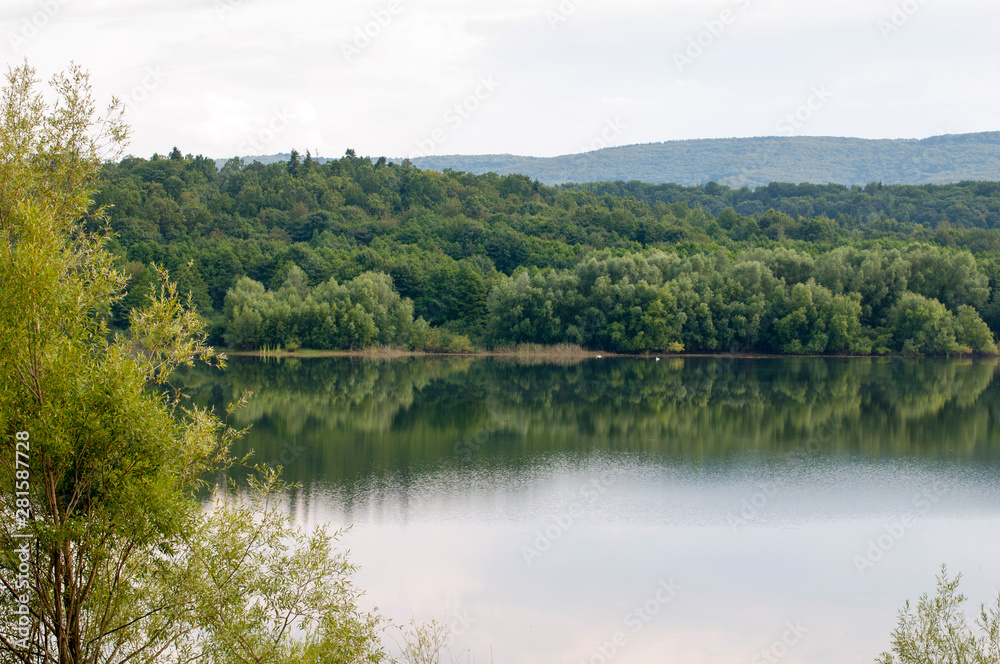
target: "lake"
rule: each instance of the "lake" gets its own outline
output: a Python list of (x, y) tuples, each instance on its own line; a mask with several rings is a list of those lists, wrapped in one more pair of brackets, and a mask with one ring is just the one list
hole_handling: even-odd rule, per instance
[(996, 360), (608, 358), (555, 363), (455, 357), (390, 360), (232, 358), (225, 373), (190, 369), (180, 378), (196, 401), (221, 407), (246, 389), (255, 393), (235, 424), (254, 427), (235, 452), (254, 450), (256, 461), (283, 465), (286, 479), (301, 485), (288, 495), (288, 506), (299, 523), (354, 527), (343, 535), (368, 606), (397, 621), (436, 619), (452, 628), (452, 654), (467, 653), (479, 663), (826, 662), (869, 662), (886, 649), (902, 603), (932, 590), (941, 564), (962, 575), (970, 615), (1000, 592), (1000, 399)]

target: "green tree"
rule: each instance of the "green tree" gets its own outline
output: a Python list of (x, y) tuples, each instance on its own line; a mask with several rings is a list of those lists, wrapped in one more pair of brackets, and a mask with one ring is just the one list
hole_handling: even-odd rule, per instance
[(911, 264), (911, 277), (908, 284), (909, 290), (927, 297), (936, 299), (953, 311), (963, 304), (979, 307), (985, 304), (989, 296), (988, 279), (985, 275), (980, 273), (973, 256), (968, 252), (947, 253), (936, 247), (916, 243), (906, 249), (905, 257)]
[(906, 293), (889, 313), (887, 330), (892, 339), (892, 350), (908, 354), (949, 354), (963, 350), (957, 342), (954, 318), (944, 305), (937, 301), (914, 293)]
[(851, 296), (833, 295), (830, 290), (810, 279), (807, 283), (794, 284), (787, 298), (782, 298), (774, 314), (774, 345), (783, 352), (792, 353), (861, 352), (867, 352), (868, 346), (863, 336), (860, 321), (861, 309), (860, 298), (856, 293)]
[(997, 353), (997, 348), (992, 331), (973, 307), (966, 305), (961, 305), (956, 312), (956, 340), (959, 345), (967, 348), (972, 352), (991, 355)]
[[(100, 230), (106, 215), (90, 206), (101, 161), (117, 154), (128, 134), (115, 102), (104, 117), (95, 113), (87, 74), (75, 66), (53, 79), (56, 101), (51, 107), (39, 92), (35, 71), (26, 65), (10, 71), (0, 110), (0, 436), (23, 443), (26, 459), (7, 442), (0, 449), (0, 483), (22, 492), (2, 491), (0, 505), (6, 515), (27, 509), (26, 518), (0, 523), (0, 660), (67, 664), (137, 662), (376, 662), (383, 656), (375, 638), (376, 618), (358, 613), (345, 560), (332, 557), (331, 538), (322, 532), (307, 535), (291, 531), (272, 506), (278, 486), (272, 473), (250, 487), (251, 502), (241, 502), (224, 487), (215, 496), (216, 509), (206, 512), (197, 496), (203, 475), (228, 465), (228, 443), (239, 435), (208, 411), (189, 406), (166, 382), (174, 368), (199, 361), (222, 362), (204, 342), (202, 321), (182, 303), (163, 270), (144, 307), (131, 311), (129, 336), (109, 333), (110, 307), (123, 296), (125, 284)], [(33, 538), (20, 555), (21, 534)]]
[(925, 593), (920, 597), (915, 610), (911, 610), (909, 600), (900, 614), (898, 624), (892, 635), (892, 652), (886, 652), (876, 659), (877, 664), (924, 664), (937, 663), (1000, 664), (1000, 595), (996, 607), (988, 609), (983, 605), (976, 621), (981, 633), (977, 635), (969, 626), (961, 607), (968, 599), (958, 591), (961, 575), (948, 579), (947, 568), (943, 566), (937, 578), (937, 594), (932, 598)]

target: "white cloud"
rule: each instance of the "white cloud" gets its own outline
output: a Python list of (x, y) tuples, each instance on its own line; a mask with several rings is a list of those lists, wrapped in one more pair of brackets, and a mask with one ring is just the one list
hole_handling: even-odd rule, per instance
[[(165, 74), (133, 110), (134, 154), (146, 155), (173, 147), (220, 157), (233, 154), (281, 108), (297, 108), (296, 118), (269, 142), (275, 152), (297, 147), (336, 156), (349, 146), (364, 154), (405, 154), (442, 122), (448, 109), (474, 91), (481, 76), (492, 76), (503, 85), (438, 146), (442, 152), (556, 154), (576, 151), (618, 111), (628, 110), (628, 129), (617, 138), (623, 143), (773, 133), (777, 121), (799, 104), (812, 86), (828, 85), (837, 96), (809, 121), (803, 132), (868, 137), (927, 136), (946, 126), (962, 131), (998, 130), (992, 110), (1000, 100), (998, 88), (983, 84), (983, 71), (996, 71), (1000, 52), (990, 29), (1000, 17), (1000, 4), (970, 0), (939, 2), (909, 0), (910, 13), (898, 14), (904, 0), (846, 0), (836, 3), (807, 0), (395, 0), (332, 3), (315, 0), (175, 0), (157, 3), (120, 0), (51, 0), (59, 9), (35, 26), (42, 1), (17, 0), (0, 10), (0, 36), (8, 63), (27, 57), (47, 77), (73, 59), (91, 68), (99, 96), (129, 96), (147, 80), (151, 69)], [(704, 44), (691, 65), (679, 69), (674, 58), (694, 39)], [(349, 59), (343, 49), (367, 29), (369, 42)], [(886, 35), (879, 25), (895, 16), (898, 29)], [(724, 10), (731, 20), (719, 31)], [(551, 24), (552, 11), (565, 20)]]

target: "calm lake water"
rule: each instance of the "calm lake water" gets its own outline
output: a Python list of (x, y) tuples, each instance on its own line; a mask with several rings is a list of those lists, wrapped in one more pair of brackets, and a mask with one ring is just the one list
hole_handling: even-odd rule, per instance
[(234, 358), (226, 372), (189, 371), (182, 380), (197, 401), (221, 406), (246, 389), (256, 393), (236, 423), (254, 426), (238, 451), (253, 449), (258, 461), (284, 465), (286, 478), (302, 486), (289, 496), (289, 507), (302, 524), (354, 525), (341, 540), (360, 569), (355, 580), (367, 593), (365, 603), (398, 622), (433, 618), (453, 626), (453, 653), (468, 651), (476, 662), (506, 664), (713, 662), (870, 662), (885, 648), (903, 602), (932, 589), (940, 565), (962, 572), (969, 613), (1000, 591), (1000, 397), (996, 361), (868, 359), (590, 359), (569, 365), (461, 358), (376, 361), (337, 359), (263, 361)]

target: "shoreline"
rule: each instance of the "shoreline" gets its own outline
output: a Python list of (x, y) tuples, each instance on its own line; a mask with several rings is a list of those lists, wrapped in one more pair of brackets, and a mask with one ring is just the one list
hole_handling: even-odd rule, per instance
[(726, 352), (722, 353), (678, 353), (668, 352), (628, 353), (592, 350), (566, 346), (530, 346), (461, 352), (427, 352), (385, 347), (357, 350), (316, 350), (310, 349), (291, 351), (245, 351), (217, 348), (216, 352), (230, 357), (287, 358), (307, 359), (312, 358), (394, 359), (413, 358), (494, 358), (569, 360), (602, 359), (619, 358), (663, 360), (691, 358), (702, 359), (793, 359), (797, 358), (848, 359), (984, 359), (1000, 357), (996, 355), (959, 354), (949, 355), (911, 355), (889, 354), (884, 355), (814, 354), (793, 355), (783, 354)]

